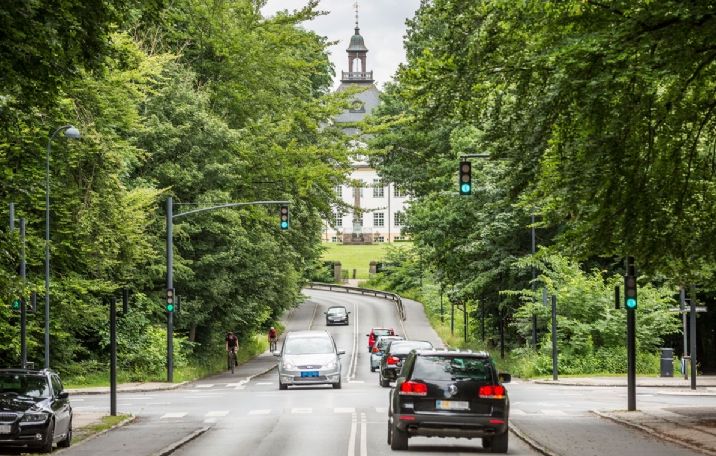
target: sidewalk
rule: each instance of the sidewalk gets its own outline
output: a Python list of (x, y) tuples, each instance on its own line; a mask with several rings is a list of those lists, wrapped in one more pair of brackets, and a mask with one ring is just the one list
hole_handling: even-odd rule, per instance
[[(117, 394), (159, 391), (170, 390), (202, 382), (214, 382), (225, 377), (232, 382), (239, 380), (248, 381), (273, 369), (277, 363), (277, 359), (268, 351), (267, 351), (236, 367), (235, 374), (223, 373), (195, 381), (175, 383), (158, 382), (126, 383), (117, 385)], [(76, 431), (101, 423), (103, 417), (108, 415), (108, 412), (84, 411), (74, 411), (73, 416), (73, 425)], [(110, 387), (91, 387), (87, 388), (66, 389), (70, 394), (70, 403), (73, 395), (92, 394), (110, 394)]]
[[(630, 412), (625, 410), (596, 410), (592, 412), (601, 417), (642, 431), (658, 438), (672, 442), (704, 454), (716, 456), (716, 408), (712, 407), (666, 405), (662, 407), (651, 407)], [(680, 376), (675, 378), (647, 377), (637, 377), (637, 387), (664, 388), (658, 394), (677, 396), (716, 396), (716, 376), (697, 376), (697, 390), (691, 390), (689, 381)], [(611, 387), (627, 387), (626, 375), (621, 377), (596, 377), (564, 378), (556, 380), (534, 380), (533, 383), (572, 386)]]

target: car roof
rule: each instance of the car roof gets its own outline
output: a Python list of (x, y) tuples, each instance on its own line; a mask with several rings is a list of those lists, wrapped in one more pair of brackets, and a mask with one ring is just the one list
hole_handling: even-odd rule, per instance
[(0, 373), (19, 374), (40, 375), (55, 374), (58, 373), (51, 369), (34, 369), (12, 368), (0, 368)]
[(346, 307), (343, 305), (331, 305), (333, 306), (329, 306), (328, 309), (335, 308), (341, 308), (345, 309)]
[(373, 327), (372, 329), (371, 327), (371, 332), (374, 332), (376, 330), (382, 330), (393, 331), (393, 328), (383, 327)]
[(460, 357), (470, 357), (488, 359), (492, 357), (488, 352), (484, 351), (480, 351), (474, 352), (471, 350), (457, 350), (435, 349), (417, 349), (415, 351), (417, 355), (426, 356)]
[(286, 337), (292, 337), (290, 338), (297, 337), (331, 337), (329, 333), (324, 330), (300, 330), (296, 331), (291, 331), (286, 334)]

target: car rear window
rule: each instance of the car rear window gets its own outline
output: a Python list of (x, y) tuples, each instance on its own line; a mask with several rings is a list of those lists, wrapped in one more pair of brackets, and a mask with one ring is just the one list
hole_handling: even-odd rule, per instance
[(293, 337), (286, 340), (284, 344), (284, 354), (292, 355), (311, 354), (323, 354), (334, 353), (334, 346), (330, 339), (326, 337)]
[(384, 348), (391, 342), (395, 340), (401, 340), (403, 339), (398, 336), (392, 336), (388, 337), (382, 337), (378, 340), (376, 344), (377, 344), (378, 348), (382, 350)]
[(416, 356), (415, 366), (411, 377), (426, 380), (451, 381), (468, 379), (478, 381), (492, 381), (492, 366), (489, 359), (472, 357), (448, 356)]
[(422, 341), (394, 341), (390, 346), (389, 353), (398, 355), (407, 354), (414, 349), (428, 349), (432, 348), (432, 344), (428, 342)]
[(387, 329), (374, 329), (374, 335), (377, 336), (385, 335), (389, 335), (391, 334), (391, 330)]

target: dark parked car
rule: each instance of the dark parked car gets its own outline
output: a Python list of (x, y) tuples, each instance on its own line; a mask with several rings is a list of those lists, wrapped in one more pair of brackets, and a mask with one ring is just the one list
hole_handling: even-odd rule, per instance
[(342, 324), (347, 325), (349, 324), (349, 313), (344, 306), (330, 306), (324, 314), (326, 315), (326, 325)]
[(499, 375), (489, 354), (484, 352), (418, 350), (413, 352), (406, 358), (395, 387), (391, 390), (388, 423), (388, 442), (393, 450), (407, 450), (409, 436), (481, 438), (483, 447), (492, 453), (506, 453), (508, 449), (508, 431), (509, 401), (506, 389), (502, 384), (510, 381), (510, 375), (503, 373)]
[(64, 390), (59, 375), (52, 370), (0, 369), (0, 448), (24, 448), (45, 453), (51, 453), (54, 442), (60, 447), (69, 447), (72, 439), (72, 411), (67, 394)]
[(370, 368), (371, 372), (375, 372), (379, 367), (381, 358), (384, 356), (384, 352), (387, 347), (391, 341), (396, 340), (404, 340), (404, 337), (395, 335), (396, 336), (379, 336), (377, 337), (370, 354)]
[(385, 354), (380, 361), (379, 370), (379, 384), (384, 387), (388, 387), (390, 381), (396, 380), (402, 366), (403, 361), (412, 349), (429, 349), (433, 348), (432, 344), (426, 341), (406, 340), (400, 340), (398, 341), (391, 341), (385, 350)]
[(371, 352), (376, 340), (377, 336), (391, 335), (395, 335), (394, 329), (390, 328), (380, 328), (376, 327), (371, 329), (370, 333), (365, 335), (368, 337), (368, 352)]

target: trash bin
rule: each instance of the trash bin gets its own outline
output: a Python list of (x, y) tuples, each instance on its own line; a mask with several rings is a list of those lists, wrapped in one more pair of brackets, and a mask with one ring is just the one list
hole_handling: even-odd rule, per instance
[(660, 367), (660, 377), (673, 377), (673, 348), (661, 348)]

